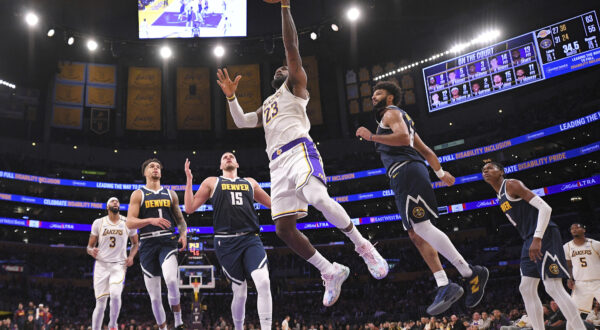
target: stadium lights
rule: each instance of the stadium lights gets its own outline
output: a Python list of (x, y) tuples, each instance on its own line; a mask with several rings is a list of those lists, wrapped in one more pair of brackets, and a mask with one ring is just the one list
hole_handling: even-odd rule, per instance
[(224, 56), (225, 50), (221, 45), (219, 45), (215, 47), (213, 51), (214, 55), (218, 58), (220, 58)]
[(318, 37), (317, 33), (316, 32), (312, 32), (310, 33), (310, 37), (312, 40), (316, 40)]
[(160, 54), (163, 59), (167, 59), (171, 57), (172, 56), (172, 52), (171, 48), (167, 46), (162, 46), (160, 50)]
[(15, 89), (16, 87), (16, 85), (4, 80), (0, 79), (0, 85), (2, 85), (8, 87), (12, 89)]
[(339, 31), (339, 28), (337, 24), (331, 24), (331, 29), (335, 32)]
[(351, 7), (347, 12), (347, 16), (350, 21), (356, 21), (360, 16), (360, 10), (356, 7)]
[(96, 41), (92, 39), (91, 39), (87, 41), (87, 48), (91, 51), (95, 51), (97, 49), (98, 45)]
[(75, 40), (76, 39), (72, 36), (70, 36), (67, 41), (67, 44), (70, 46), (74, 44)]
[(38, 17), (35, 13), (31, 12), (28, 12), (25, 16), (25, 20), (28, 25), (32, 27), (37, 25), (38, 21), (39, 23), (39, 19)]
[(47, 35), (49, 37), (53, 37), (55, 34), (55, 29), (52, 28), (48, 30)]
[(461, 52), (471, 46), (475, 44), (479, 44), (488, 43), (498, 38), (501, 34), (499, 30), (495, 29), (481, 33), (471, 41), (464, 43), (459, 43), (453, 46), (449, 49), (445, 51), (433, 55), (428, 58), (423, 59), (410, 64), (380, 75), (373, 78), (376, 81), (392, 75), (412, 68), (417, 66), (437, 59), (445, 55), (449, 55), (450, 53), (457, 54)]

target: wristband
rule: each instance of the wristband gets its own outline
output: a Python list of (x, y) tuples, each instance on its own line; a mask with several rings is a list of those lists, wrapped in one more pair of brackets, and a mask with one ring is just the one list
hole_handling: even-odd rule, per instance
[(87, 250), (88, 252), (92, 252), (93, 251), (93, 247), (87, 246)]
[(436, 171), (434, 171), (437, 177), (441, 179), (445, 174), (444, 170), (442, 170), (444, 169), (440, 167), (440, 169)]
[(236, 96), (234, 93), (231, 97), (227, 97), (225, 98), (229, 101), (233, 101), (236, 97)]
[(373, 135), (371, 132), (370, 139), (369, 139), (372, 143), (373, 139)]

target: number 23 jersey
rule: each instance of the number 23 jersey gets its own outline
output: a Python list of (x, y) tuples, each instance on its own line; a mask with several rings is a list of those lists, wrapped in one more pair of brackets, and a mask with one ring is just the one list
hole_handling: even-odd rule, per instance
[(98, 247), (99, 251), (96, 259), (105, 262), (122, 262), (126, 260), (127, 256), (127, 241), (130, 236), (134, 236), (137, 234), (137, 230), (129, 230), (125, 224), (126, 218), (120, 214), (120, 218), (115, 224), (106, 216), (99, 218), (94, 221), (92, 226), (91, 235), (98, 237)]
[(310, 99), (304, 99), (296, 96), (289, 90), (286, 80), (276, 92), (265, 100), (262, 107), (262, 122), (265, 133), (266, 149), (269, 159), (278, 148), (296, 139), (304, 137), (309, 137), (310, 125), (310, 121), (305, 110)]

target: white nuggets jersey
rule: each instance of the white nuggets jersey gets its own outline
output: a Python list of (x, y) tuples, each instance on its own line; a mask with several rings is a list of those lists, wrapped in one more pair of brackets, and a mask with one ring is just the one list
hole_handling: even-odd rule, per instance
[(127, 241), (129, 237), (137, 234), (137, 230), (132, 230), (128, 229), (125, 223), (127, 218), (121, 215), (120, 215), (120, 220), (115, 224), (106, 216), (95, 220), (92, 226), (91, 235), (98, 236), (98, 247), (99, 251), (96, 259), (105, 262), (122, 262), (126, 260), (127, 256)]
[(263, 126), (265, 133), (266, 149), (269, 159), (277, 149), (289, 142), (299, 138), (305, 137), (309, 138), (310, 122), (305, 110), (310, 99), (305, 99), (295, 96), (289, 89), (285, 81), (280, 88), (272, 95), (265, 100), (262, 107), (262, 114)]
[(576, 245), (572, 240), (567, 243), (563, 246), (567, 260), (571, 260), (573, 267), (573, 276), (576, 281), (583, 281), (600, 280), (600, 242), (587, 238), (584, 244), (580, 246)]

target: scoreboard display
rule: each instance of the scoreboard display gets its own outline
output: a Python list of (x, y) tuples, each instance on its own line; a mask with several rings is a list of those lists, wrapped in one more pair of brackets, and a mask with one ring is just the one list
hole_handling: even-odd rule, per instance
[(423, 72), (429, 112), (433, 112), (456, 105), (553, 77), (595, 65), (600, 63), (600, 49), (597, 44), (600, 34), (597, 15), (595, 10), (581, 15), (522, 35), (438, 64), (424, 68)]

